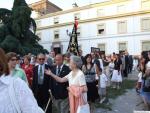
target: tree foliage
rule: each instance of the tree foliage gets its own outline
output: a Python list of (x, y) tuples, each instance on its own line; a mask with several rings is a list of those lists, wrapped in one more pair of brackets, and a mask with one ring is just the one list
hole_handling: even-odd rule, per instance
[[(42, 46), (38, 44), (39, 38), (36, 34), (35, 36), (36, 28), (36, 24), (34, 20), (35, 19), (30, 18), (32, 9), (28, 7), (27, 2), (26, 4), (25, 0), (14, 0), (14, 2), (12, 10), (4, 9), (5, 8), (0, 8), (0, 46), (2, 48), (7, 52), (8, 52), (12, 51), (23, 55), (29, 53), (29, 52), (35, 54), (40, 53), (38, 52), (47, 53), (47, 50), (43, 49), (43, 47)], [(32, 31), (31, 29), (32, 27)]]

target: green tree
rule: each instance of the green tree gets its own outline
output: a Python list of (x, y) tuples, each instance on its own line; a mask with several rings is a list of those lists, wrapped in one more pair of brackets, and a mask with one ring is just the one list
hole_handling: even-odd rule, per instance
[(23, 55), (29, 53), (37, 54), (38, 52), (47, 53), (47, 50), (43, 49), (43, 47), (42, 46), (38, 44), (39, 38), (36, 34), (35, 36), (36, 28), (36, 24), (34, 20), (35, 19), (30, 18), (32, 9), (29, 7), (28, 6), (25, 0), (14, 0), (14, 2), (12, 10), (4, 9), (5, 8), (0, 8), (0, 47), (4, 49), (7, 53), (8, 52), (12, 51)]

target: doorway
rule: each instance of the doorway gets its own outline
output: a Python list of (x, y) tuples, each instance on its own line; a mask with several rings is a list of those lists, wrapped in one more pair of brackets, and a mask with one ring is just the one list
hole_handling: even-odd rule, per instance
[(61, 48), (59, 47), (54, 47), (53, 49), (55, 53), (55, 56), (57, 54), (61, 54)]

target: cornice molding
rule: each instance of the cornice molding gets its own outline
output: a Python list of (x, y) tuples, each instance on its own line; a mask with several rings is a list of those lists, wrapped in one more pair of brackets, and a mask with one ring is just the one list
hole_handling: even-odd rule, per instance
[(111, 0), (109, 1), (108, 1), (97, 3), (92, 4), (80, 7), (76, 7), (68, 10), (60, 11), (57, 12), (44, 15), (34, 19), (36, 20), (46, 18), (54, 16), (58, 16), (59, 15), (68, 13), (73, 12), (75, 12), (83, 10), (97, 7), (111, 5), (123, 2), (127, 2), (132, 0)]
[[(102, 20), (106, 20), (110, 19), (119, 18), (133, 16), (139, 15), (150, 14), (150, 10), (142, 10), (140, 11), (127, 13), (121, 14), (112, 15), (108, 16), (98, 17), (90, 19), (83, 20), (79, 20), (79, 24), (90, 22), (98, 21)], [(66, 26), (73, 25), (73, 22), (70, 22), (66, 23), (62, 23), (54, 25), (46, 26), (37, 28), (37, 30), (42, 30), (52, 28), (54, 28)]]

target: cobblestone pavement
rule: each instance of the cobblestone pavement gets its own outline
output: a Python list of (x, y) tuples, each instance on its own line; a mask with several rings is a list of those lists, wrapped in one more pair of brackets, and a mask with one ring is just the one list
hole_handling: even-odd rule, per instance
[[(123, 95), (118, 97), (117, 99), (113, 100), (110, 99), (110, 103), (112, 104), (112, 111), (109, 111), (105, 109), (97, 108), (94, 113), (133, 113), (134, 109), (136, 111), (141, 111), (145, 108), (144, 107), (142, 100), (139, 95), (136, 94), (135, 89), (130, 89), (132, 90), (128, 90), (127, 93), (126, 93)], [(130, 74), (128, 79), (137, 80), (137, 72), (132, 72), (132, 74)]]

